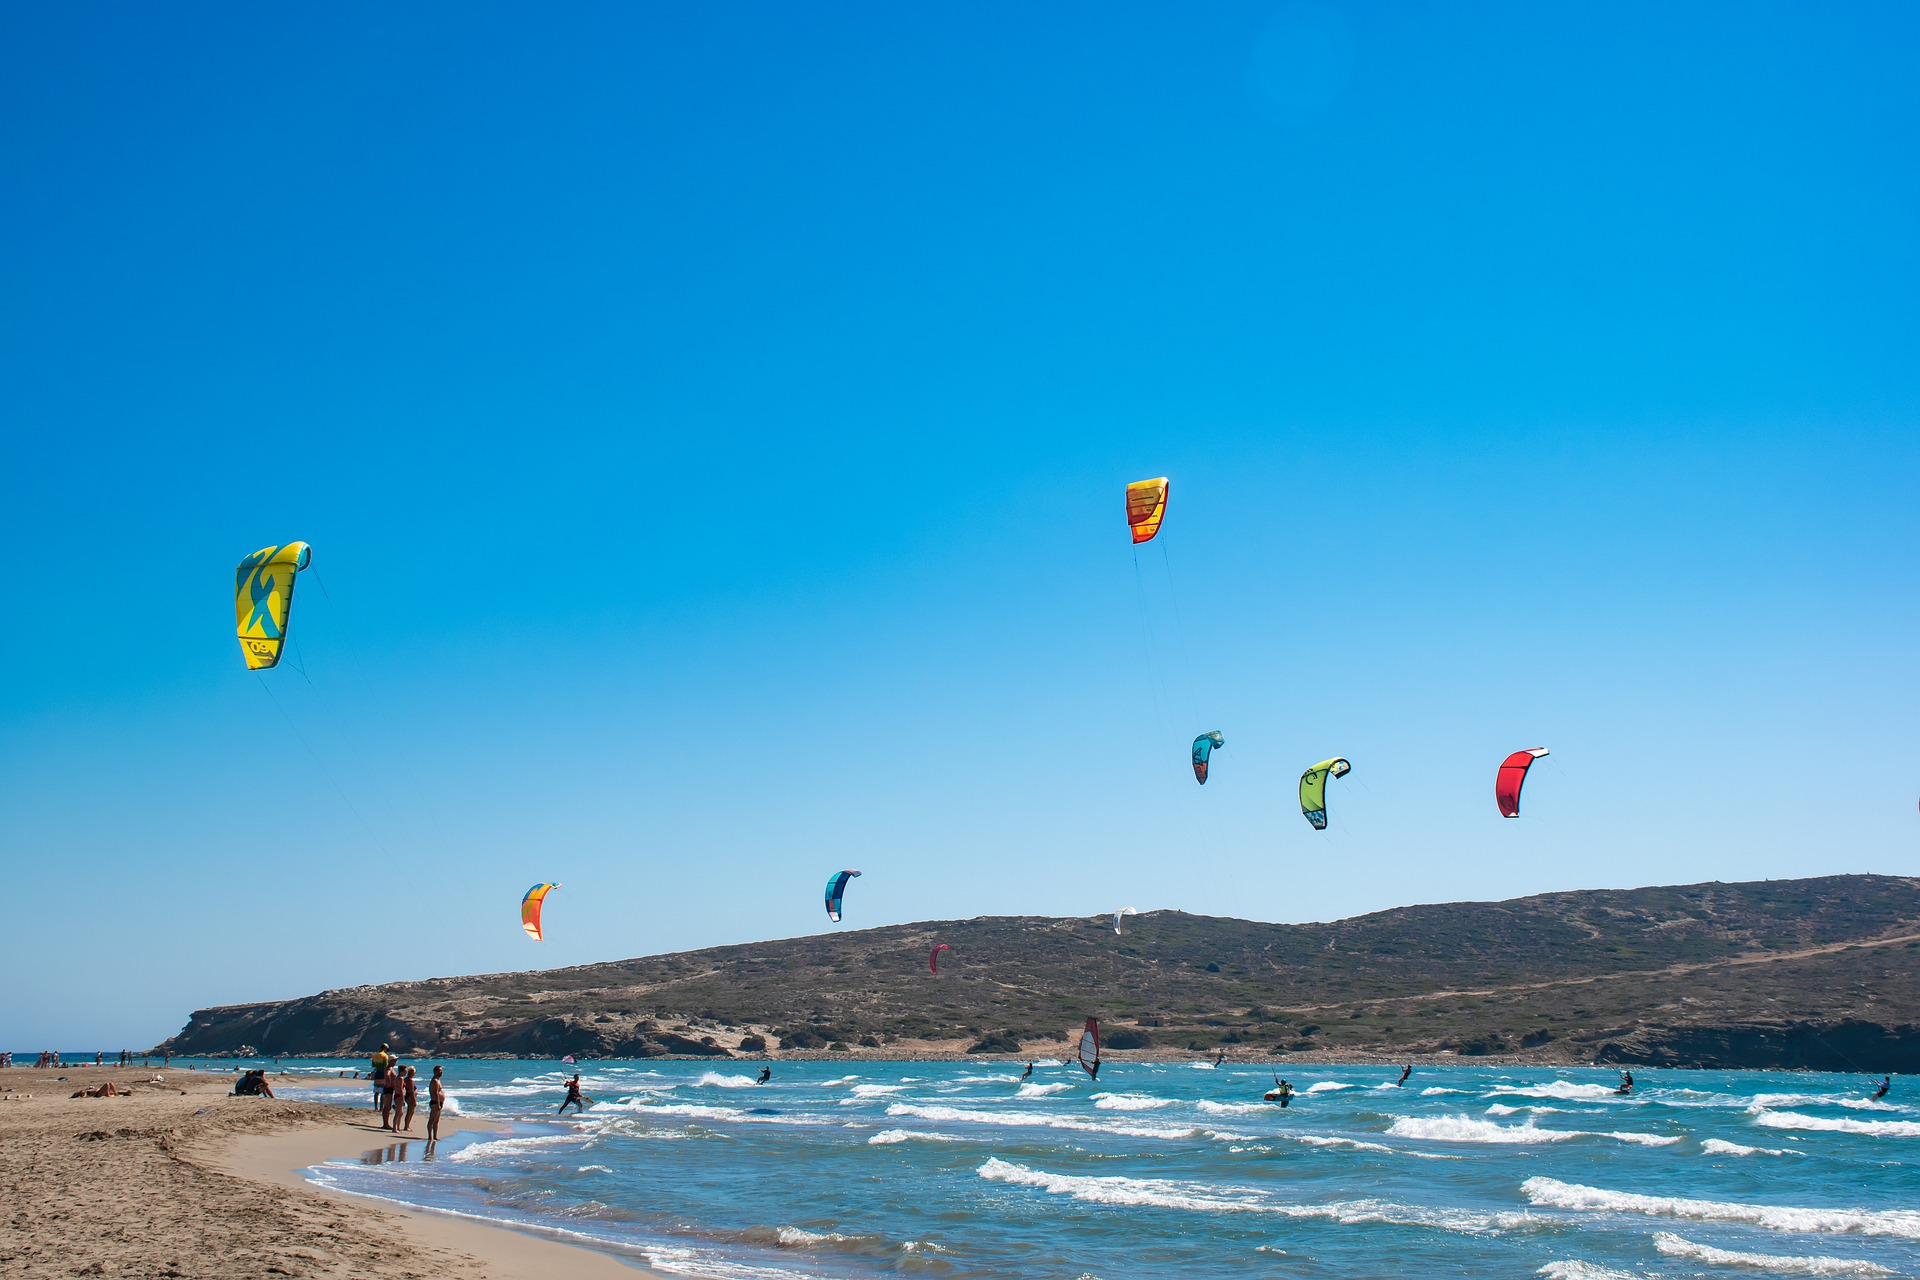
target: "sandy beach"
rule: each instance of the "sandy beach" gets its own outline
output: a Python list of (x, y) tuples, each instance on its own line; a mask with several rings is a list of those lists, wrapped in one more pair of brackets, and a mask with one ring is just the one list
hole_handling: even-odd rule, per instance
[[(226, 1096), (236, 1078), (231, 1073), (82, 1067), (41, 1070), (16, 1067), (0, 1073), (0, 1180), (9, 1202), (0, 1235), (0, 1277), (126, 1276), (258, 1280), (262, 1277), (352, 1277), (370, 1280), (532, 1280), (562, 1275), (587, 1280), (633, 1280), (654, 1274), (613, 1256), (458, 1216), (409, 1210), (319, 1189), (297, 1171), (325, 1160), (354, 1157), (396, 1142), (369, 1108)], [(109, 1081), (130, 1096), (72, 1098), (71, 1093)], [(361, 1103), (368, 1097), (365, 1082), (342, 1082), (342, 1102)], [(326, 1083), (309, 1077), (272, 1076), (273, 1085)], [(443, 1131), (485, 1127), (447, 1116)], [(415, 1117), (413, 1147), (417, 1152), (425, 1124), (424, 1111)]]

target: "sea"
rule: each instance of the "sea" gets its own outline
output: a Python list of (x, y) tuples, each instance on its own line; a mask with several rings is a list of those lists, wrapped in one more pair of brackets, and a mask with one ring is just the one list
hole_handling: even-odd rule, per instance
[[(758, 1085), (759, 1062), (449, 1061), (450, 1105), (499, 1129), (450, 1137), (429, 1156), (421, 1141), (397, 1141), (305, 1171), (315, 1183), (403, 1204), (482, 1219), (606, 1250), (666, 1274), (739, 1280), (900, 1276), (1109, 1280), (1145, 1277), (1547, 1277), (1559, 1280), (1624, 1280), (1631, 1277), (1920, 1276), (1920, 1092), (1875, 1102), (1864, 1077), (1803, 1073), (1637, 1071), (1633, 1094), (1617, 1095), (1615, 1071), (1420, 1064), (1403, 1087), (1385, 1066), (1107, 1062), (1093, 1081), (1074, 1063), (1041, 1059), (1027, 1080), (1020, 1062), (779, 1061)], [(575, 1068), (592, 1103), (583, 1114), (555, 1114)], [(1287, 1108), (1261, 1100), (1278, 1076), (1300, 1091)], [(287, 1062), (281, 1069), (335, 1075), (339, 1061)], [(293, 1087), (282, 1095), (341, 1101), (336, 1089)]]

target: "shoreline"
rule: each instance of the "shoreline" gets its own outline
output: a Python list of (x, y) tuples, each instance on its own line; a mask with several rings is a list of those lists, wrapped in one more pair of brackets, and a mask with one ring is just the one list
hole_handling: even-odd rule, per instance
[[(0, 1238), (0, 1273), (25, 1276), (166, 1275), (222, 1280), (353, 1276), (355, 1280), (521, 1280), (669, 1280), (615, 1246), (562, 1240), (539, 1230), (320, 1186), (301, 1171), (403, 1142), (424, 1144), (424, 1115), (416, 1114), (417, 1136), (382, 1130), (359, 1092), (360, 1107), (230, 1096), (231, 1073), (86, 1066), (45, 1069), (15, 1067), (0, 1071), (0, 1181), (17, 1191), (12, 1220), (35, 1225)], [(445, 1116), (446, 1133), (498, 1131), (501, 1126), (471, 1117)], [(325, 1086), (329, 1081), (283, 1073), (269, 1078), (276, 1088)], [(110, 1083), (115, 1096), (74, 1098), (70, 1093)], [(362, 1089), (366, 1082), (334, 1079), (337, 1087)]]

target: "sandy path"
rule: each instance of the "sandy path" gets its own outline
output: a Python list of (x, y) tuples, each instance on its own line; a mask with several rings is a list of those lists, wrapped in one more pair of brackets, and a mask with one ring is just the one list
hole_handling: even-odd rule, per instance
[[(57, 1072), (15, 1068), (1, 1073), (0, 1122), (0, 1277), (161, 1277), (194, 1280), (262, 1280), (273, 1277), (337, 1277), (343, 1280), (642, 1280), (650, 1274), (609, 1255), (453, 1216), (405, 1211), (312, 1187), (295, 1170), (328, 1159), (355, 1156), (390, 1139), (364, 1109), (226, 1096), (232, 1075), (69, 1067)], [(131, 1097), (70, 1099), (71, 1091), (107, 1080), (134, 1091)], [(362, 1102), (363, 1086), (342, 1094)]]

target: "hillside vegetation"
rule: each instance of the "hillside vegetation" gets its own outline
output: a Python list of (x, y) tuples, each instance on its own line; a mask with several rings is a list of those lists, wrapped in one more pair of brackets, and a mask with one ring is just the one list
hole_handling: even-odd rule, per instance
[[(1501, 902), (1411, 906), (1324, 924), (1281, 925), (1160, 910), (1129, 918), (1117, 937), (1108, 918), (993, 917), (892, 926), (550, 970), (409, 981), (325, 992), (300, 999), (202, 1010), (163, 1048), (175, 1053), (360, 1054), (386, 1040), (413, 1053), (618, 1056), (818, 1051), (876, 1055), (1035, 1050), (1062, 1044), (1086, 1015), (1102, 1017), (1111, 1047), (1187, 1053), (1225, 1048), (1239, 1056), (1493, 1054), (1539, 1060), (1920, 1071), (1920, 881), (1876, 875), (1799, 880), (1557, 893)], [(939, 975), (927, 971), (928, 950), (944, 942)]]

